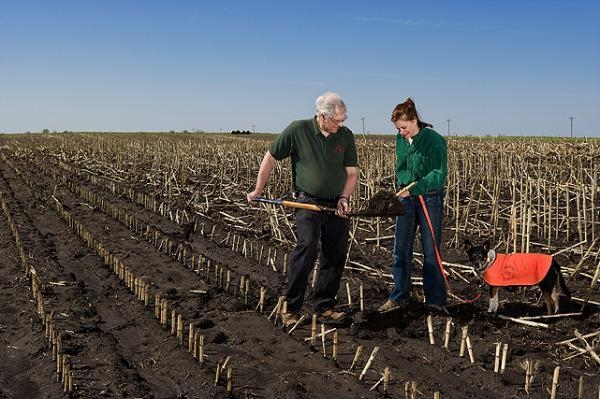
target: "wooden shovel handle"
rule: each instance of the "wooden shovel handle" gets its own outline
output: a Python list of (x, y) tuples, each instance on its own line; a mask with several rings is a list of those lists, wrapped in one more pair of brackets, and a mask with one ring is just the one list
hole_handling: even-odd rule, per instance
[(403, 193), (407, 191), (408, 191), (416, 186), (417, 182), (418, 181), (414, 181), (401, 189), (395, 194), (396, 196), (397, 197), (398, 197)]
[(264, 198), (265, 197), (254, 197), (252, 201), (271, 204), (280, 205), (288, 207), (304, 209), (315, 211), (322, 211), (335, 212), (338, 210), (333, 207), (322, 206), (314, 204), (297, 202), (289, 201), (285, 200)]
[(317, 211), (328, 211), (335, 212), (336, 208), (321, 206), (313, 204), (288, 201), (283, 200), (282, 203), (283, 206), (310, 210)]

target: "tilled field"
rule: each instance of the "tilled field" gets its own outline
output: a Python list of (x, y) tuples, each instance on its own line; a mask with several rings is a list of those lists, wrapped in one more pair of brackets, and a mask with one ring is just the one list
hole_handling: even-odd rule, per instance
[[(378, 315), (372, 311), (385, 300), (389, 284), (388, 270), (368, 272), (349, 266), (339, 294), (340, 307), (352, 312), (352, 321), (339, 326), (317, 319), (315, 339), (307, 306), (307, 321), (290, 332), (283, 329), (276, 306), (285, 286), (286, 252), (271, 245), (267, 218), (254, 220), (258, 239), (251, 241), (222, 221), (244, 213), (242, 206), (224, 206), (225, 212), (183, 214), (166, 208), (146, 194), (144, 185), (121, 191), (113, 180), (70, 159), (47, 151), (43, 146), (19, 148), (10, 144), (0, 148), (0, 189), (3, 212), (0, 218), (0, 277), (2, 305), (0, 313), (0, 353), (4, 360), (0, 366), (0, 397), (14, 398), (97, 397), (154, 398), (340, 398), (419, 397), (470, 398), (549, 397), (555, 366), (560, 366), (558, 397), (577, 397), (582, 383), (584, 398), (598, 397), (598, 336), (586, 339), (595, 352), (580, 353), (560, 341), (570, 340), (579, 347), (586, 347), (574, 333), (591, 334), (599, 331), (598, 290), (589, 292), (589, 279), (575, 278), (568, 283), (575, 297), (588, 297), (592, 301), (579, 316), (541, 320), (542, 326), (522, 325), (486, 314), (487, 296), (473, 304), (451, 300), (450, 317), (433, 315), (431, 337), (427, 327), (428, 316), (418, 300), (407, 312)], [(507, 316), (543, 315), (543, 304), (536, 304), (537, 290), (501, 291), (501, 312)], [(354, 247), (350, 257), (360, 264), (388, 264), (391, 241), (382, 242), (383, 251)], [(508, 344), (504, 373), (494, 373), (497, 343)], [(448, 249), (444, 260), (459, 266), (468, 263), (464, 254)], [(561, 298), (562, 313), (579, 312), (582, 303)], [(473, 293), (463, 280), (450, 278), (455, 293)], [(525, 392), (526, 362), (533, 364), (534, 376)], [(210, 200), (217, 204), (223, 199), (216, 191)], [(462, 341), (463, 330), (470, 340)], [(472, 360), (466, 344), (472, 348)]]

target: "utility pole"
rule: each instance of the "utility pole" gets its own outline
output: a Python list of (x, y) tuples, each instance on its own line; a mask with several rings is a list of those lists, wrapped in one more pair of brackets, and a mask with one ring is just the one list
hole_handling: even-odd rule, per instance
[(252, 133), (255, 133), (255, 126), (253, 123), (252, 128)]
[(447, 120), (447, 135), (450, 136), (450, 123), (451, 119), (447, 119), (446, 122)]
[(365, 119), (366, 119), (365, 117), (361, 117), (362, 123), (362, 133), (364, 137), (365, 134)]
[(570, 119), (570, 137), (573, 138), (573, 120), (577, 118), (571, 116), (571, 117), (567, 118)]

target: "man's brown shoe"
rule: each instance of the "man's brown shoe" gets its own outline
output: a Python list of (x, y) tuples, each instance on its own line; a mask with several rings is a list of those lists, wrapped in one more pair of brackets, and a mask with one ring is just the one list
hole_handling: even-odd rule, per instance
[(289, 312), (283, 315), (283, 323), (285, 327), (291, 327), (295, 325), (299, 320), (301, 316), (297, 313), (293, 312)]
[(377, 310), (377, 312), (381, 313), (390, 311), (396, 309), (398, 309), (402, 307), (402, 303), (393, 301), (389, 299), (387, 301), (380, 306)]
[(334, 309), (328, 309), (320, 314), (319, 316), (321, 317), (328, 318), (335, 321), (342, 321), (346, 319), (347, 317), (347, 313), (339, 311), (335, 311)]

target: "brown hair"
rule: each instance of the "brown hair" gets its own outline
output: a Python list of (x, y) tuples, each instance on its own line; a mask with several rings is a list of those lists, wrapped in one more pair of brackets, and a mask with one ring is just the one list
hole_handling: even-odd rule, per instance
[(421, 121), (414, 102), (410, 96), (402, 103), (396, 105), (392, 112), (391, 117), (391, 121), (395, 123), (398, 119), (411, 120), (417, 119), (418, 128), (428, 127), (432, 128), (434, 126), (429, 123)]

